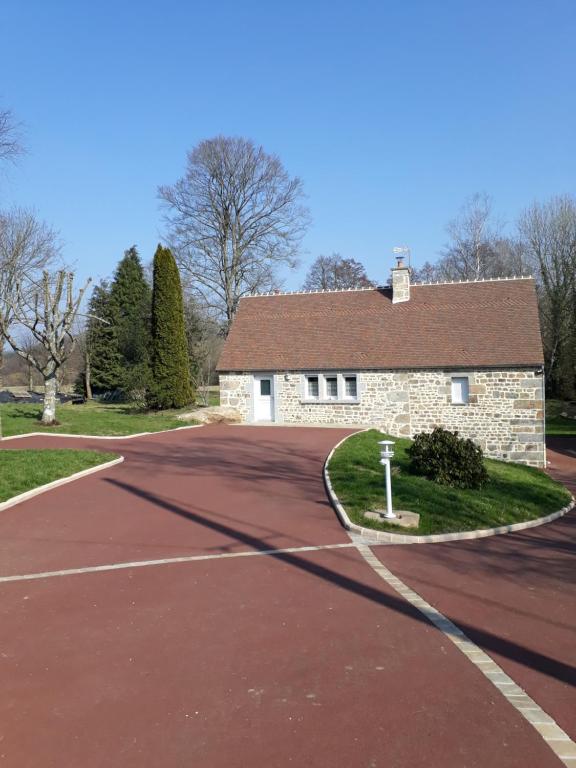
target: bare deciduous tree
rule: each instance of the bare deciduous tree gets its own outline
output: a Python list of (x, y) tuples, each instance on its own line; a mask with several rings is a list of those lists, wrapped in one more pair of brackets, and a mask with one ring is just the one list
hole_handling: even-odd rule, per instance
[(40, 373), (44, 382), (44, 401), (41, 422), (47, 426), (56, 422), (56, 401), (58, 390), (58, 373), (72, 352), (76, 340), (71, 331), (84, 294), (89, 282), (74, 296), (74, 275), (61, 270), (52, 274), (44, 270), (41, 281), (31, 287), (18, 280), (13, 295), (9, 300), (10, 309), (16, 324), (31, 334), (40, 347), (44, 354), (40, 355), (33, 352), (28, 352), (22, 342), (10, 331), (5, 331), (6, 339), (15, 352), (34, 366)]
[(502, 224), (493, 215), (491, 198), (485, 194), (475, 194), (465, 202), (459, 215), (448, 224), (447, 229), (451, 241), (443, 249), (440, 260), (434, 264), (427, 263), (416, 272), (417, 278), (426, 281), (461, 280), (474, 280), (522, 275), (530, 272), (530, 266), (526, 259), (523, 245), (517, 238), (507, 236), (502, 233)]
[(427, 260), (420, 268), (412, 268), (411, 278), (415, 283), (424, 282), (424, 283), (435, 282), (442, 280), (442, 271), (439, 264), (434, 264)]
[(56, 233), (48, 226), (39, 220), (33, 212), (18, 207), (6, 212), (0, 212), (0, 389), (3, 361), (4, 341), (14, 319), (12, 304), (17, 284), (30, 287), (40, 278), (43, 270), (53, 264), (57, 260), (60, 250)]
[(519, 221), (519, 228), (527, 255), (535, 263), (539, 292), (539, 302), (546, 360), (546, 377), (553, 394), (572, 399), (576, 394), (576, 199), (568, 196), (555, 197), (545, 204), (535, 203), (524, 212)]
[(186, 173), (175, 185), (159, 187), (159, 195), (165, 206), (169, 241), (186, 283), (204, 305), (218, 311), (228, 327), (241, 297), (259, 290), (270, 290), (275, 284), (279, 265), (295, 266), (298, 248), (308, 220), (307, 210), (302, 206), (302, 182), (296, 177), (290, 177), (278, 157), (269, 154), (249, 140), (219, 136), (202, 142), (188, 154)]
[(313, 263), (308, 272), (302, 290), (337, 290), (372, 287), (374, 283), (370, 281), (362, 264), (351, 258), (345, 258), (336, 252), (329, 256), (320, 255)]
[(209, 405), (209, 388), (215, 377), (215, 369), (224, 340), (221, 325), (190, 297), (185, 305), (185, 320), (189, 357), (192, 363), (191, 375), (198, 399), (202, 405)]
[(20, 136), (20, 127), (15, 120), (11, 111), (4, 109), (0, 109), (0, 160), (5, 161), (13, 161), (24, 152)]
[(493, 222), (492, 211), (492, 201), (488, 195), (477, 193), (467, 200), (461, 210), (460, 214), (448, 224), (447, 231), (450, 237), (450, 242), (444, 249), (440, 265), (444, 278), (460, 280), (477, 280), (488, 276), (494, 241), (499, 237), (499, 225)]
[(496, 238), (492, 244), (492, 250), (489, 261), (487, 262), (485, 272), (485, 277), (490, 278), (526, 276), (533, 272), (533, 265), (532, 261), (527, 254), (521, 239), (516, 236), (501, 236)]

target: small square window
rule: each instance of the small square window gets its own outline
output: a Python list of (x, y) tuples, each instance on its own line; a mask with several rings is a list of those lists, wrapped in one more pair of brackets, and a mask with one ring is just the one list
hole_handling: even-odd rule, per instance
[(345, 397), (350, 398), (357, 399), (357, 376), (345, 376), (344, 380), (345, 386)]
[(326, 399), (338, 399), (338, 394), (337, 377), (329, 376), (325, 377), (326, 395)]
[(260, 396), (271, 396), (271, 379), (260, 379)]
[(319, 399), (319, 380), (318, 376), (306, 376), (306, 394), (307, 398), (312, 399)]
[(468, 377), (452, 377), (451, 382), (451, 396), (453, 404), (467, 404), (469, 401), (469, 381)]

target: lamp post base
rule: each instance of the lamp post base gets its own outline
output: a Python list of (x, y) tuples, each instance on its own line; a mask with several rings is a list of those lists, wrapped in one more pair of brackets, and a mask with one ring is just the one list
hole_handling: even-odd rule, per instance
[(386, 515), (386, 510), (375, 509), (364, 513), (364, 517), (380, 522), (385, 522), (405, 528), (418, 528), (420, 517), (418, 513), (397, 510), (393, 518), (388, 518)]

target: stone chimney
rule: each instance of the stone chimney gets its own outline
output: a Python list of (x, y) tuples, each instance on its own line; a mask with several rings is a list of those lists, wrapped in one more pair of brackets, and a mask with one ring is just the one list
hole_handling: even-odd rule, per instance
[(397, 256), (397, 265), (391, 270), (392, 274), (392, 299), (393, 303), (404, 302), (410, 300), (410, 268), (404, 265), (404, 260), (403, 256)]

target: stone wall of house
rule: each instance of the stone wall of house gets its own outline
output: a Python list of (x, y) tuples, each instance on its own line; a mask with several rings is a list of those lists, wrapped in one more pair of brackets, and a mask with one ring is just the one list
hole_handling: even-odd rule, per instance
[[(472, 438), (485, 452), (487, 456), (541, 467), (545, 466), (544, 423), (542, 379), (534, 370), (515, 370), (459, 371), (424, 370), (401, 372), (370, 371), (358, 372), (359, 402), (304, 402), (302, 376), (300, 372), (289, 372), (275, 375), (276, 421), (282, 423), (338, 424), (375, 426), (395, 436), (414, 436), (417, 432), (430, 431), (436, 426), (458, 431), (463, 436)], [(245, 421), (251, 421), (252, 375), (246, 373), (220, 375), (221, 404), (237, 408)], [(465, 406), (451, 403), (451, 380), (452, 376), (467, 376), (469, 380), (469, 401)]]
[(220, 405), (231, 407), (237, 409), (240, 413), (244, 422), (248, 422), (252, 420), (251, 411), (251, 407), (252, 375), (247, 373), (240, 374), (227, 374), (219, 376), (220, 401)]
[(450, 430), (458, 430), (462, 436), (469, 437), (479, 444), (488, 456), (541, 467), (545, 467), (543, 379), (532, 370), (512, 370), (465, 372), (469, 378), (470, 390), (469, 404), (465, 405), (451, 404), (451, 377), (455, 372), (414, 372), (410, 374), (410, 434), (431, 430), (438, 424)]

